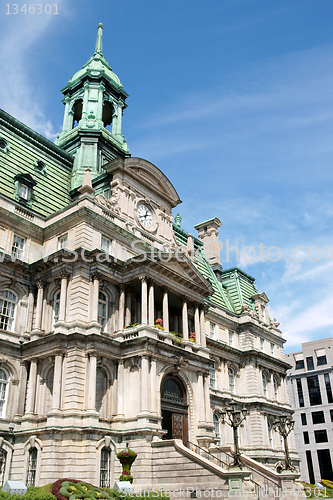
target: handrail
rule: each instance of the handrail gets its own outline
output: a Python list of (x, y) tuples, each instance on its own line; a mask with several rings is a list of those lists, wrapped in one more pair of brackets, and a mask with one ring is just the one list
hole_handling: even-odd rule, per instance
[[(217, 461), (220, 464), (224, 464), (222, 465), (228, 468), (228, 464), (222, 460), (218, 458), (211, 453), (197, 445), (189, 441), (187, 441), (187, 445), (190, 445), (194, 447), (195, 448), (195, 452), (197, 453), (196, 449), (198, 448), (200, 450), (206, 455), (207, 455), (210, 457), (212, 457), (212, 459)], [(188, 448), (190, 447), (188, 446), (187, 446)], [(199, 453), (198, 453), (199, 455), (201, 454)], [(223, 466), (222, 468), (224, 468)]]

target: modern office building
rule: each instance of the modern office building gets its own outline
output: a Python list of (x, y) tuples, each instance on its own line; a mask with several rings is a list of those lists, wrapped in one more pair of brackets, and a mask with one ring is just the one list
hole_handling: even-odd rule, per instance
[(286, 358), (292, 367), (288, 372), (288, 385), (291, 403), (295, 411), (294, 415), (295, 425), (295, 436), (297, 448), (301, 461), (301, 475), (302, 479), (313, 484), (321, 479), (333, 480), (332, 462), (333, 422), (333, 402), (332, 387), (333, 381), (332, 377), (333, 363), (333, 338), (325, 339), (302, 343), (302, 351), (286, 354)]

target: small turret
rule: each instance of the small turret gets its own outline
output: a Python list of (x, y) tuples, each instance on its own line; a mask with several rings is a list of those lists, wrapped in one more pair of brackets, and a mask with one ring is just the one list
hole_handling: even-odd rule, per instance
[(199, 240), (203, 242), (204, 246), (204, 250), (212, 266), (216, 265), (221, 267), (220, 253), (219, 240), (219, 233), (218, 228), (222, 225), (219, 219), (215, 217), (202, 223), (196, 225), (195, 228), (198, 232), (198, 236)]

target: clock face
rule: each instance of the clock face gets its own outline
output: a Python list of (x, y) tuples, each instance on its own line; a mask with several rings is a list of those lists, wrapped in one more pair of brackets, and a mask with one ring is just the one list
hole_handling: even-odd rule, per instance
[(153, 218), (152, 214), (150, 210), (147, 206), (143, 204), (139, 204), (137, 208), (137, 214), (140, 222), (145, 228), (149, 228), (152, 226), (153, 222)]

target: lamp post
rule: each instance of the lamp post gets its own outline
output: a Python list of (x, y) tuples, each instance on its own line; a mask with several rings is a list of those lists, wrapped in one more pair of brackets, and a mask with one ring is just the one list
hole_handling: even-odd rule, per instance
[(238, 429), (242, 423), (246, 418), (248, 411), (244, 405), (241, 409), (237, 402), (231, 401), (227, 407), (221, 412), (221, 421), (232, 427), (233, 431), (234, 443), (234, 449), (233, 456), (234, 460), (230, 467), (236, 467), (243, 468), (244, 464), (241, 459), (241, 455), (239, 449), (239, 442)]
[(294, 428), (295, 421), (289, 416), (284, 414), (277, 416), (272, 425), (273, 429), (277, 431), (283, 437), (285, 457), (285, 465), (284, 470), (295, 471), (295, 467), (290, 458), (288, 444), (287, 440), (288, 436)]

